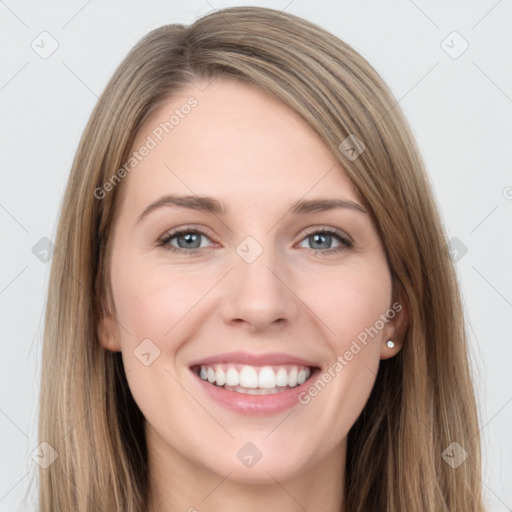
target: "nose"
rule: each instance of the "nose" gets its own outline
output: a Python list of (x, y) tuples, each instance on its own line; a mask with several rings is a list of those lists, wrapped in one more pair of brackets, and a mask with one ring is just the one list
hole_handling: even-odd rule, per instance
[(297, 320), (299, 311), (298, 296), (294, 293), (289, 272), (285, 272), (283, 264), (279, 265), (270, 250), (265, 250), (256, 260), (249, 263), (236, 255), (234, 261), (234, 268), (230, 273), (230, 277), (225, 284), (225, 298), (222, 302), (224, 321), (233, 325), (237, 324), (242, 325), (249, 331), (257, 333), (281, 328)]

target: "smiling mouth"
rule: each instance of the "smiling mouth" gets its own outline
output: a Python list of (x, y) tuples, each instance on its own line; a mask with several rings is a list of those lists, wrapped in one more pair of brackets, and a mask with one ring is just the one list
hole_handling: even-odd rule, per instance
[(320, 368), (291, 364), (261, 367), (231, 363), (221, 364), (197, 365), (190, 368), (196, 375), (204, 381), (216, 387), (233, 392), (251, 395), (266, 395), (280, 393), (297, 387), (303, 384), (317, 372)]

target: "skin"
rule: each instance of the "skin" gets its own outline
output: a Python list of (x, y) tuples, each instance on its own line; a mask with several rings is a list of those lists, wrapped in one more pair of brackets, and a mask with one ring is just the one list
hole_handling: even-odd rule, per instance
[[(209, 84), (199, 81), (188, 86), (154, 112), (139, 131), (132, 148), (139, 148), (155, 128), (193, 95), (199, 104), (134, 168), (121, 185), (124, 189), (114, 225), (110, 267), (114, 312), (101, 321), (98, 331), (103, 348), (121, 352), (130, 389), (145, 418), (150, 467), (150, 510), (169, 511), (258, 511), (269, 510), (324, 512), (341, 510), (347, 434), (363, 408), (373, 387), (380, 360), (396, 355), (401, 346), (401, 331), (407, 318), (405, 308), (387, 323), (311, 402), (268, 417), (248, 417), (223, 408), (206, 395), (188, 366), (191, 361), (223, 352), (286, 353), (310, 360), (325, 369), (346, 352), (359, 334), (392, 307), (391, 277), (383, 247), (370, 215), (346, 208), (302, 214), (284, 215), (290, 204), (300, 199), (342, 198), (362, 205), (362, 199), (340, 165), (308, 125), (284, 105), (250, 87), (220, 78)], [(174, 206), (159, 207), (137, 222), (138, 217), (148, 205), (168, 193), (207, 195), (227, 203), (229, 210), (225, 216)], [(184, 249), (188, 254), (176, 254), (157, 244), (171, 229), (196, 227), (206, 232), (199, 249)], [(353, 247), (334, 253), (344, 243), (335, 238), (315, 243), (309, 232), (338, 228), (352, 240)], [(253, 237), (264, 251), (253, 263), (247, 263), (235, 250), (248, 235)], [(160, 355), (147, 367), (132, 352), (147, 337), (160, 349)], [(252, 442), (264, 456), (250, 469), (240, 462), (236, 454), (247, 442)], [(396, 343), (392, 350), (384, 343), (390, 338)], [(177, 237), (167, 245), (179, 246)]]

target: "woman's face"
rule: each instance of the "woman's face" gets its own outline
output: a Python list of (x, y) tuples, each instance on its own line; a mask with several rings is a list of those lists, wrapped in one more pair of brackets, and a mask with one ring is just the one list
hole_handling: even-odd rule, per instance
[[(100, 323), (99, 336), (104, 348), (121, 351), (131, 392), (147, 421), (146, 432), (151, 459), (170, 468), (179, 463), (182, 471), (187, 467), (244, 482), (281, 482), (320, 467), (336, 471), (344, 460), (347, 434), (362, 410), (374, 384), (380, 359), (395, 355), (401, 341), (394, 337), (406, 311), (392, 301), (390, 272), (379, 236), (351, 181), (311, 128), (287, 107), (247, 86), (222, 79), (188, 86), (153, 113), (140, 130), (131, 151), (138, 151), (137, 162), (127, 176), (113, 231), (110, 277), (115, 313)], [(229, 390), (201, 379), (201, 362), (204, 377), (232, 384)], [(393, 350), (384, 345), (389, 338), (396, 342)]]

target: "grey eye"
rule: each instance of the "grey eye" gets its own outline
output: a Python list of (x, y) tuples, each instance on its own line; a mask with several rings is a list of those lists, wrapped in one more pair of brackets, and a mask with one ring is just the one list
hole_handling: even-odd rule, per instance
[(313, 246), (310, 248), (315, 249), (329, 249), (332, 242), (332, 236), (325, 234), (314, 234), (307, 237), (310, 241)]
[(201, 239), (202, 235), (200, 233), (188, 232), (189, 233), (179, 235), (172, 238), (177, 239), (178, 247), (183, 248), (193, 248), (193, 249), (201, 247)]

